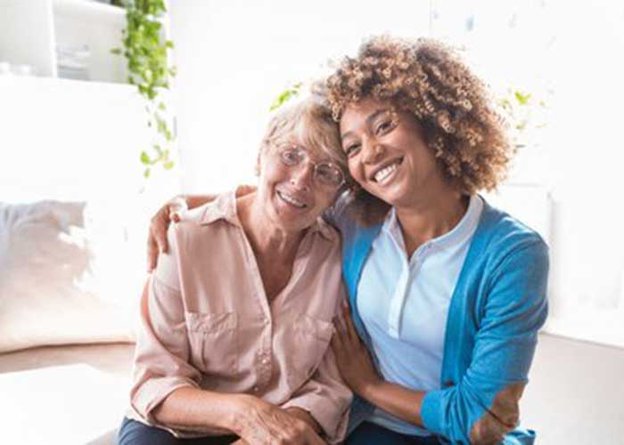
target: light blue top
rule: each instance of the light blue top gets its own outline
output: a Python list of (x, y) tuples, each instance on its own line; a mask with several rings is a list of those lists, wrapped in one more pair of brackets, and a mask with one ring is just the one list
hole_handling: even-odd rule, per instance
[[(448, 309), (452, 294), (483, 208), (483, 200), (475, 194), (471, 199), (466, 213), (452, 230), (419, 246), (408, 260), (401, 228), (394, 209), (390, 211), (378, 235), (374, 241), (368, 258), (364, 265), (358, 288), (358, 305), (359, 313), (370, 335), (372, 349), (377, 357), (379, 371), (385, 380), (407, 387), (425, 391), (439, 390)], [(430, 435), (425, 429), (401, 420), (377, 407), (367, 421), (401, 433), (413, 435)]]
[[(427, 392), (421, 407), (421, 416), (427, 431), (455, 443), (469, 443), (471, 431), (477, 422), (485, 418), (497, 395), (514, 383), (525, 384), (536, 346), (538, 330), (546, 320), (547, 312), (546, 294), (548, 269), (548, 249), (541, 237), (535, 232), (508, 215), (484, 202), (484, 207), (452, 296), (448, 310), (440, 384), (440, 389)], [(360, 335), (372, 351), (372, 342), (359, 310), (358, 287), (364, 266), (374, 241), (382, 228), (382, 224), (366, 227), (358, 224), (350, 214), (350, 205), (337, 206), (332, 219), (343, 234), (343, 273), (348, 290), (354, 323)], [(370, 417), (373, 407), (357, 397), (353, 403), (350, 424), (351, 429)], [(505, 444), (529, 444), (534, 442), (534, 431), (517, 429), (505, 436)], [(380, 350), (373, 354), (376, 363), (385, 351)], [(413, 361), (413, 368), (421, 364)]]

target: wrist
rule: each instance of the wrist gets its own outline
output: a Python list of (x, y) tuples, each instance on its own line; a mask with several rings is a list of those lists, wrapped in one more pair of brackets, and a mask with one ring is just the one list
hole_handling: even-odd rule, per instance
[(360, 382), (352, 391), (364, 399), (370, 402), (375, 399), (375, 395), (382, 386), (385, 381), (379, 377), (376, 377)]
[(245, 428), (247, 415), (250, 410), (249, 396), (242, 394), (226, 395), (222, 405), (224, 408), (224, 415), (222, 419), (223, 424), (219, 426), (230, 431), (239, 436), (241, 435)]

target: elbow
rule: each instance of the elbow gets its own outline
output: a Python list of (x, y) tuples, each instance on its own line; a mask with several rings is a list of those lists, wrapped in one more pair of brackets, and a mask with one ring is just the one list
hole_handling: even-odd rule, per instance
[(482, 417), (474, 423), (470, 432), (470, 440), (472, 444), (480, 445), (497, 444), (503, 440), (505, 435), (515, 429), (519, 422), (519, 401), (524, 388), (524, 383), (516, 383), (508, 386), (497, 394), (489, 410), (486, 410)]
[(499, 444), (503, 439), (506, 433), (510, 431), (513, 428), (508, 428), (498, 422), (491, 414), (487, 413), (474, 424), (470, 432), (470, 443), (473, 445), (492, 445)]

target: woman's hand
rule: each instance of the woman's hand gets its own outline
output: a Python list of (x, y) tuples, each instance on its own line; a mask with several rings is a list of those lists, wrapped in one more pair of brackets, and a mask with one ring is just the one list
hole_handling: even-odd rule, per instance
[(331, 346), (336, 359), (337, 366), (343, 379), (353, 392), (360, 395), (369, 387), (382, 382), (381, 378), (374, 366), (370, 355), (357, 333), (352, 321), (349, 308), (346, 304), (343, 309), (342, 316), (337, 317), (334, 323), (335, 327), (335, 332), (331, 341)]
[(325, 445), (325, 443), (318, 435), (309, 424), (282, 409), (253, 396), (241, 395), (239, 399), (238, 422), (235, 433), (240, 437), (239, 443), (253, 445)]
[(151, 219), (150, 224), (147, 243), (147, 268), (149, 273), (157, 266), (158, 255), (161, 253), (167, 253), (168, 249), (167, 235), (167, 231), (171, 222), (179, 222), (180, 218), (179, 214), (187, 208), (185, 200), (181, 197), (177, 197), (168, 202), (162, 207), (157, 212)]
[[(217, 195), (188, 195), (184, 197), (180, 196), (174, 198), (161, 207), (151, 219), (148, 236), (147, 245), (147, 271), (150, 272), (156, 268), (158, 257), (160, 253), (168, 253), (167, 231), (171, 222), (179, 222), (181, 213), (189, 209), (193, 209), (214, 200)], [(238, 197), (252, 193), (256, 190), (257, 187), (246, 185), (238, 187), (236, 195)]]

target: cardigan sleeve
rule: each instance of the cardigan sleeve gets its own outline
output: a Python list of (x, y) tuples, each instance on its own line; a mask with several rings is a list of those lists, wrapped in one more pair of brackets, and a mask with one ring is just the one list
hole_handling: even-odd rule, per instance
[(444, 388), (426, 393), (421, 409), (422, 422), (428, 430), (446, 437), (454, 443), (498, 443), (505, 439), (504, 435), (518, 424), (519, 418), (518, 403), (524, 387), (537, 343), (537, 333), (546, 320), (547, 310), (546, 290), (549, 264), (547, 246), (537, 235), (530, 238), (505, 255), (487, 275), (479, 292), (486, 292), (485, 305), (474, 310), (483, 312), (474, 316), (479, 320), (470, 364), (464, 375), (455, 382), (444, 382)]

